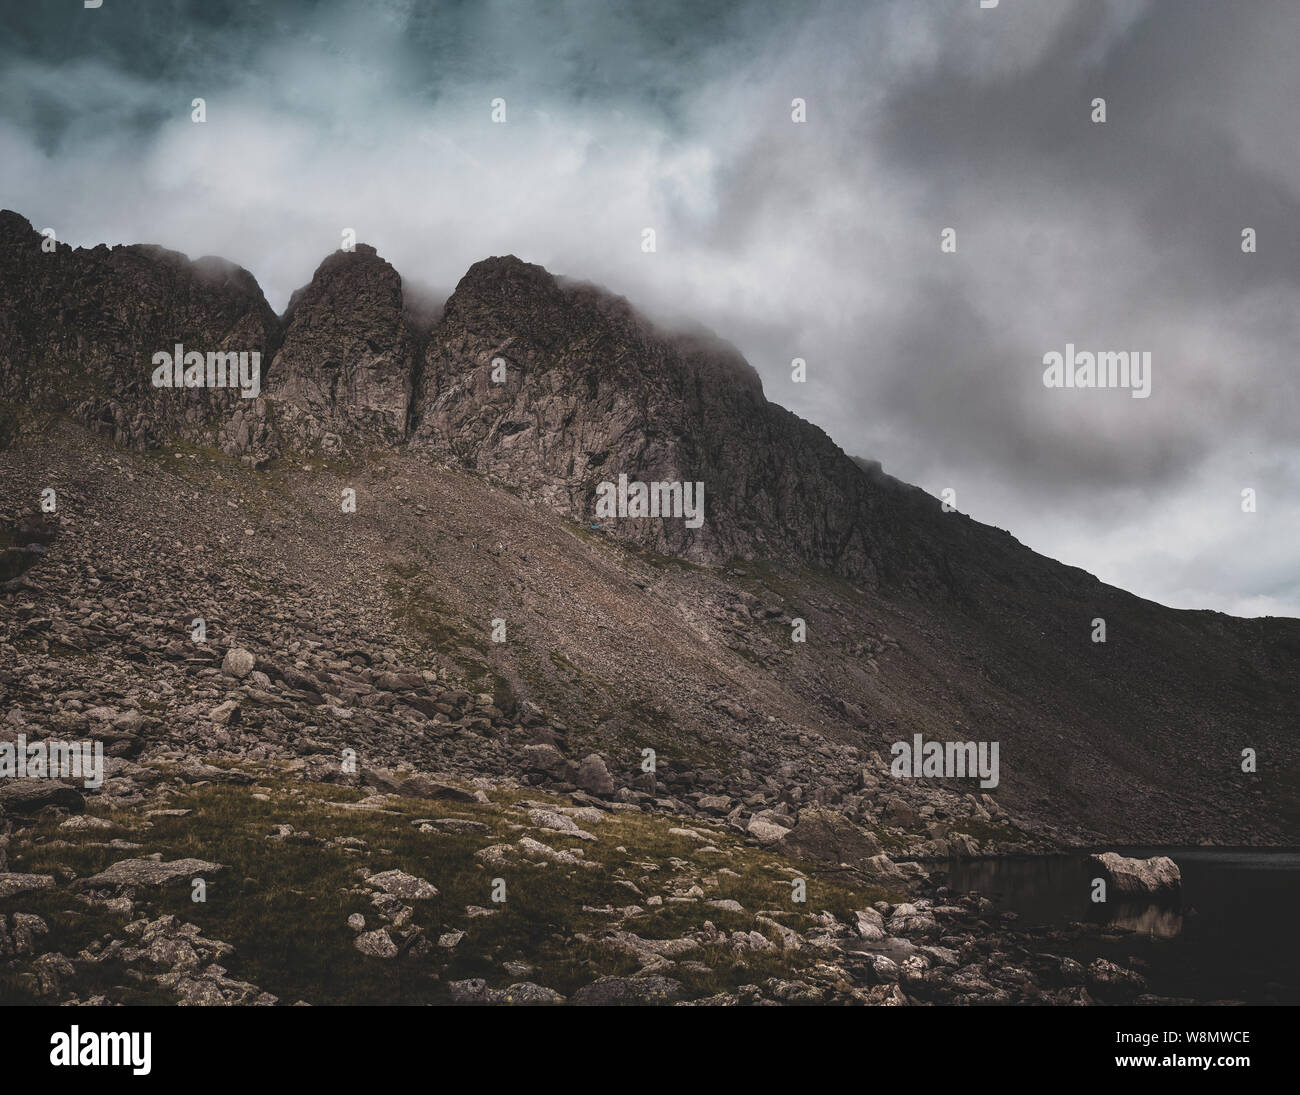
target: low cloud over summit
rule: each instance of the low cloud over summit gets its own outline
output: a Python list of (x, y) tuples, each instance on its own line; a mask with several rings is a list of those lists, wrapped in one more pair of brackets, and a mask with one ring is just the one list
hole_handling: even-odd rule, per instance
[[(735, 343), (762, 376), (768, 396), (824, 427), (838, 443), (935, 494), (955, 489), (959, 508), (1099, 577), (1174, 606), (1300, 615), (1300, 588), (1285, 549), (1300, 531), (1300, 466), (1295, 441), (1296, 284), (1300, 274), (1300, 165), (1293, 136), (1300, 10), (1284, 0), (1226, 4), (1197, 0), (1047, 0), (982, 10), (972, 1), (782, 4), (526, 5), (106, 3), (97, 10), (43, 4), (9, 11), (0, 64), (0, 190), (5, 202), (73, 244), (149, 240), (196, 255), (218, 253), (253, 271), (278, 312), (350, 226), (409, 280), (446, 295), (473, 261), (503, 253), (606, 286), (665, 318), (694, 318)], [(1155, 395), (1139, 402), (1117, 392), (1044, 390), (1041, 355), (1066, 343), (1151, 351)], [(808, 361), (808, 383), (790, 383), (790, 361)], [(957, 253), (939, 252), (943, 228), (956, 228)], [(1242, 489), (1257, 491), (1257, 513), (1240, 514)], [(1107, 122), (1091, 121), (1092, 99), (1107, 98)], [(1239, 248), (1244, 227), (1259, 234), (1254, 255)], [(806, 101), (807, 123), (791, 123), (792, 99)], [(643, 228), (656, 229), (656, 253), (641, 252)], [(492, 124), (492, 100), (504, 99), (506, 124)], [(206, 100), (206, 122), (191, 122), (193, 99)]]

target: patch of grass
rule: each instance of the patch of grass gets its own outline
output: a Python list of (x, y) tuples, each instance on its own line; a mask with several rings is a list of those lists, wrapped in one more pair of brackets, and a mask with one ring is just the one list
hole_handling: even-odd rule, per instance
[[(260, 773), (257, 785), (214, 783), (184, 788), (167, 805), (192, 811), (184, 817), (144, 817), (129, 809), (107, 812), (118, 828), (107, 833), (143, 843), (139, 852), (104, 847), (104, 832), (62, 831), (50, 820), (24, 831), (14, 848), (14, 870), (53, 873), (70, 867), (83, 877), (122, 859), (159, 852), (165, 860), (195, 856), (230, 868), (208, 879), (206, 903), (193, 903), (189, 887), (137, 893), (136, 916), (172, 913), (237, 948), (223, 963), (233, 977), (253, 982), (288, 1003), (434, 1003), (447, 1001), (449, 981), (482, 976), (495, 988), (530, 979), (568, 995), (601, 975), (634, 973), (639, 963), (600, 941), (613, 920), (599, 909), (640, 907), (622, 927), (646, 939), (676, 939), (709, 921), (722, 931), (751, 931), (759, 910), (777, 910), (783, 923), (798, 930), (823, 909), (844, 917), (886, 894), (747, 845), (731, 830), (698, 829), (716, 851), (671, 830), (681, 819), (628, 811), (611, 814), (594, 826), (599, 841), (585, 844), (565, 834), (528, 828), (518, 801), (564, 802), (534, 789), (496, 790), (487, 805), (388, 797), (382, 811), (345, 809), (366, 792)], [(357, 868), (377, 871), (397, 868), (426, 879), (440, 890), (435, 899), (411, 902), (413, 918), (433, 943), (445, 932), (466, 932), (458, 947), (380, 961), (357, 952), (347, 918), (360, 912), (369, 930), (382, 926)], [(671, 971), (691, 995), (706, 995), (770, 976), (786, 976), (813, 955), (739, 954), (727, 947), (701, 946), (681, 956), (685, 969)], [(55, 889), (15, 899), (14, 907), (46, 917), (58, 949), (71, 956), (95, 939), (121, 935), (122, 917), (82, 906), (69, 892)], [(559, 850), (581, 850), (598, 868), (520, 862), (508, 867), (485, 867), (473, 854), (491, 843), (513, 843), (528, 833)], [(124, 972), (107, 962), (74, 986), (81, 995), (112, 989), (111, 998), (142, 1002), (158, 993), (147, 984), (123, 980)], [(455, 817), (483, 823), (486, 833), (420, 832), (413, 819)], [(694, 885), (704, 890), (700, 901), (649, 906), (646, 897), (684, 894)], [(319, 840), (306, 844), (266, 838), (286, 822)], [(790, 878), (807, 878), (808, 904), (793, 904)], [(336, 837), (357, 837), (367, 845), (360, 852), (327, 842)], [(735, 899), (744, 913), (704, 904), (704, 899)], [(10, 976), (0, 993), (24, 994), (22, 978)], [(526, 963), (534, 972), (513, 975), (502, 967), (507, 961)], [(506, 902), (491, 901), (495, 878), (505, 881)], [(469, 905), (491, 910), (488, 916), (469, 916)]]
[(1001, 843), (1016, 843), (1030, 840), (1029, 835), (1013, 825), (1005, 822), (991, 820), (986, 821), (974, 817), (957, 819), (950, 821), (951, 832), (963, 833), (976, 839), (982, 844), (989, 840)]
[(469, 667), (480, 677), (491, 674), (484, 661), (490, 654), (489, 642), (475, 631), (471, 625), (435, 594), (418, 567), (389, 564), (393, 574), (385, 583), (384, 588), (394, 615), (416, 638), (426, 652), (441, 654)]
[(642, 748), (654, 748), (659, 759), (686, 764), (696, 768), (711, 767), (728, 768), (731, 760), (725, 749), (708, 744), (702, 737), (679, 726), (670, 713), (651, 702), (637, 698), (622, 698), (619, 704), (616, 726), (604, 728), (603, 737), (607, 748), (625, 749), (639, 758)]

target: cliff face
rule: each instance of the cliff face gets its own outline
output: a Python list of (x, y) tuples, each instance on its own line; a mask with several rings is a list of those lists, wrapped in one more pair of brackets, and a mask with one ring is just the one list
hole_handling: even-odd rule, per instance
[(360, 243), (353, 252), (336, 252), (323, 261), (309, 284), (295, 293), (285, 314), (283, 342), (270, 370), (266, 394), (273, 404), (280, 443), (299, 448), (318, 444), (328, 453), (363, 444), (392, 445), (405, 440), (417, 342), (403, 312), (401, 278), (371, 247)]
[(478, 263), (462, 279), (429, 339), (413, 419), (412, 444), (503, 480), (576, 519), (596, 520), (596, 487), (625, 475), (633, 482), (703, 482), (706, 518), (695, 530), (682, 520), (630, 519), (602, 525), (610, 532), (663, 552), (712, 563), (756, 552), (797, 557), (870, 580), (880, 563), (868, 526), (889, 492), (879, 492), (821, 431), (765, 400), (758, 376), (733, 347), (706, 334), (672, 334), (657, 330), (626, 303), (593, 287), (559, 282), (541, 268), (507, 256)]
[(123, 445), (145, 450), (173, 436), (235, 452), (247, 451), (263, 440), (243, 427), (247, 401), (236, 388), (156, 388), (151, 384), (153, 354), (182, 344), (188, 352), (259, 352), (265, 365), (279, 340), (279, 324), (251, 273), (217, 257), (192, 262), (179, 253), (147, 245), (42, 250), (42, 238), (22, 216), (0, 211), (0, 399), (36, 410), (63, 412)]
[[(561, 282), (541, 268), (509, 256), (477, 262), (463, 278), (432, 331), (419, 331), (403, 309), (401, 278), (369, 245), (329, 256), (277, 320), (249, 272), (211, 257), (192, 262), (177, 253), (146, 246), (41, 251), (41, 238), (21, 216), (1, 215), (0, 398), (37, 410), (62, 411), (128, 447), (149, 448), (178, 437), (257, 462), (288, 451), (346, 452), (400, 444), (496, 478), (576, 520), (596, 521), (596, 491), (603, 481), (704, 483), (704, 522), (693, 529), (682, 519), (631, 518), (602, 523), (605, 532), (658, 551), (710, 563), (755, 554), (810, 562), (872, 585), (888, 574), (919, 589), (943, 584), (944, 562), (926, 546), (912, 544), (902, 567), (894, 528), (913, 511), (936, 509), (932, 500), (883, 476), (867, 477), (823, 432), (764, 399), (759, 377), (732, 346), (708, 334), (658, 331), (626, 302), (591, 286)], [(261, 353), (261, 390), (254, 399), (231, 389), (153, 387), (152, 355), (180, 343), (186, 350)]]

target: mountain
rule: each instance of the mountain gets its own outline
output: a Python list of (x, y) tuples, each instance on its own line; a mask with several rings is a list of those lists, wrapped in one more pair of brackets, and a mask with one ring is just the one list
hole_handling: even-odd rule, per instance
[(213, 444), (238, 446), (238, 393), (230, 390), (190, 389), (182, 401), (151, 385), (151, 355), (179, 343), (206, 351), (250, 351), (269, 357), (280, 337), (279, 323), (251, 273), (215, 257), (192, 262), (179, 253), (152, 246), (73, 248), (60, 244), (48, 252), (27, 220), (9, 211), (0, 211), (0, 278), (4, 286), (4, 306), (0, 313), (0, 399), (36, 410), (61, 410), (120, 444), (146, 449), (173, 435)]
[(403, 311), (401, 280), (396, 271), (364, 243), (351, 253), (337, 252), (321, 264), (310, 284), (292, 295), (283, 323), (283, 339), (270, 369), (267, 396), (278, 412), (276, 425), (282, 442), (300, 447), (315, 444), (332, 451), (340, 446), (339, 435), (378, 445), (401, 443), (405, 439), (413, 384), (413, 367), (419, 339)]
[[(502, 773), (518, 766), (529, 744), (601, 754), (629, 795), (669, 792), (690, 811), (702, 796), (726, 796), (740, 827), (765, 810), (823, 803), (862, 824), (904, 819), (902, 846), (919, 855), (947, 849), (954, 817), (995, 806), (1018, 827), (998, 841), (1295, 843), (1300, 836), (1295, 725), (1300, 714), (1300, 621), (1168, 610), (1042, 556), (840, 450), (822, 431), (765, 399), (760, 379), (734, 347), (708, 333), (659, 330), (624, 300), (506, 255), (471, 266), (431, 326), (404, 301), (401, 276), (369, 246), (330, 255), (277, 319), (248, 271), (145, 246), (42, 251), (41, 238), (20, 215), (0, 213), (0, 396), (9, 451), (11, 525), (34, 503), (44, 478), (73, 481), (103, 529), (161, 548), (182, 521), (187, 549), (239, 561), (238, 633), (250, 641), (267, 622), (252, 590), (308, 616), (324, 603), (347, 642), (402, 643), (516, 711), (531, 703), (548, 716), (490, 752)], [(998, 741), (1002, 776), (992, 795), (964, 780), (890, 780), (889, 747), (916, 734), (938, 741)], [(259, 351), (264, 362), (261, 394), (151, 386), (152, 355), (177, 343), (201, 351)], [(705, 484), (705, 521), (597, 517), (597, 488), (619, 479)], [(159, 475), (204, 479), (180, 512), (139, 469), (114, 481), (109, 453), (73, 442), (81, 429), (159, 462)], [(154, 596), (184, 618), (187, 572), (158, 563)], [(636, 773), (641, 749), (656, 746), (669, 757), (652, 793)], [(368, 711), (371, 735), (401, 740), (406, 731)], [(27, 582), (76, 543), (66, 528)], [(338, 511), (343, 488), (357, 490), (356, 513)], [(93, 476), (67, 462), (74, 450), (102, 471)], [(508, 641), (490, 641), (492, 619), (505, 619)], [(1259, 772), (1242, 772), (1242, 750), (1256, 750)], [(806, 621), (807, 642), (791, 642), (795, 620)], [(562, 787), (577, 773), (560, 765), (551, 774)], [(1092, 641), (1096, 618), (1106, 620), (1106, 642)]]

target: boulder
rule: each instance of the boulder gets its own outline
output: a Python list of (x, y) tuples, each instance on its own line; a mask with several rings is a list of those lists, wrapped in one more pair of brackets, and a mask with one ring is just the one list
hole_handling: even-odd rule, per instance
[(881, 845), (875, 835), (859, 827), (843, 814), (824, 808), (806, 808), (800, 812), (796, 826), (779, 840), (778, 849), (793, 856), (813, 859), (834, 864), (843, 863), (857, 864), (870, 859), (882, 851)]
[(1106, 959), (1096, 958), (1087, 968), (1087, 986), (1098, 998), (1112, 1003), (1132, 1000), (1137, 995), (1146, 991), (1147, 983), (1141, 975)]
[(79, 813), (85, 809), (85, 799), (76, 788), (41, 778), (0, 779), (0, 815), (31, 816), (48, 807), (56, 807)]
[(1127, 858), (1112, 852), (1091, 855), (1090, 863), (1106, 881), (1109, 896), (1118, 896), (1131, 899), (1166, 900), (1177, 897), (1181, 892), (1181, 873), (1177, 864), (1169, 857), (1159, 856), (1147, 859)]
[(431, 884), (425, 880), (402, 871), (395, 869), (371, 875), (366, 881), (367, 886), (380, 889), (393, 896), (405, 900), (421, 900), (430, 899), (438, 895), (438, 890)]
[(552, 775), (558, 775), (563, 773), (567, 763), (562, 753), (553, 744), (529, 744), (522, 749), (522, 759), (526, 770), (542, 772)]
[(384, 959), (391, 959), (399, 953), (399, 949), (385, 929), (378, 929), (357, 935), (354, 940), (354, 944), (357, 950), (369, 957)]
[(594, 835), (584, 830), (570, 818), (554, 811), (542, 809), (531, 809), (528, 815), (533, 825), (550, 830), (560, 832), (584, 840), (593, 841), (597, 839)]
[(527, 981), (513, 984), (501, 992), (496, 1002), (508, 1005), (535, 1005), (564, 1003), (565, 997), (552, 989)]
[(900, 879), (904, 877), (904, 873), (897, 864), (892, 861), (888, 855), (882, 852), (868, 860), (862, 867), (866, 872), (879, 878)]
[(894, 796), (887, 800), (884, 806), (883, 813), (885, 820), (903, 828), (909, 828), (917, 824), (917, 816), (910, 804), (900, 797)]
[(785, 827), (759, 817), (754, 817), (749, 821), (746, 831), (763, 845), (774, 844), (783, 839), (789, 831)]
[(423, 774), (416, 774), (398, 782), (394, 790), (401, 796), (472, 803), (477, 801), (473, 794), (451, 785), (433, 779)]
[(227, 652), (222, 663), (222, 672), (230, 676), (242, 679), (248, 676), (254, 669), (257, 660), (248, 650), (234, 646)]
[(880, 913), (874, 909), (857, 910), (854, 915), (858, 934), (861, 938), (869, 942), (879, 942), (886, 938), (883, 919)]
[(868, 957), (874, 981), (878, 984), (896, 984), (900, 977), (900, 970), (898, 965), (894, 960), (883, 954), (875, 953)]
[(166, 862), (150, 859), (132, 859), (119, 861), (100, 873), (73, 883), (73, 887), (80, 890), (115, 888), (119, 886), (146, 887), (161, 887), (182, 881), (187, 882), (196, 877), (207, 879), (227, 869), (224, 865), (200, 860), (194, 857)]
[[(17, 873), (0, 873), (0, 899), (5, 899), (50, 888), (54, 883), (53, 876), (48, 875)], [(0, 916), (0, 922), (4, 917)]]
[(909, 903), (897, 905), (890, 917), (887, 926), (889, 934), (919, 937), (937, 936), (939, 932), (938, 924), (932, 914)]
[(604, 760), (598, 755), (593, 753), (584, 758), (581, 763), (575, 781), (579, 787), (593, 795), (604, 796), (612, 795), (614, 791), (614, 784)]

